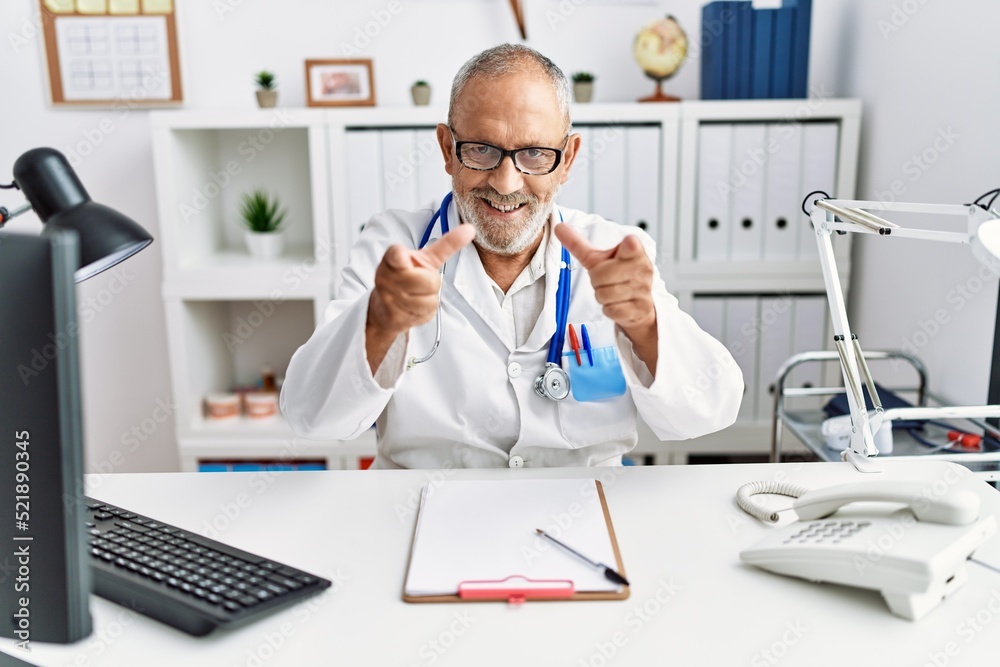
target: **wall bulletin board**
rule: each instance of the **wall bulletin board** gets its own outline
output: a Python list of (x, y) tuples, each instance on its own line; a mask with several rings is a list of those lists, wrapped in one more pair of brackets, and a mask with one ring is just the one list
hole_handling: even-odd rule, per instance
[(176, 105), (183, 101), (181, 85), (174, 0), (39, 0), (42, 22), (52, 104), (56, 106), (111, 106), (125, 101), (132, 105), (152, 107)]

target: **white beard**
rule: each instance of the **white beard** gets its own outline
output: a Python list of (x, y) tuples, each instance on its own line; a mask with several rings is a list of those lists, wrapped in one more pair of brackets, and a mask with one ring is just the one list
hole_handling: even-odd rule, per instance
[[(477, 232), (475, 241), (480, 248), (499, 255), (512, 256), (525, 251), (535, 242), (548, 219), (553, 205), (542, 206), (535, 197), (518, 193), (506, 196), (499, 195), (494, 191), (483, 189), (473, 189), (466, 196), (455, 196), (456, 205), (464, 221), (473, 225)], [(525, 203), (529, 210), (527, 218), (516, 224), (499, 222), (488, 215), (479, 213), (477, 200), (485, 197), (499, 204), (512, 204)], [(553, 195), (552, 202), (558, 193), (558, 188)]]

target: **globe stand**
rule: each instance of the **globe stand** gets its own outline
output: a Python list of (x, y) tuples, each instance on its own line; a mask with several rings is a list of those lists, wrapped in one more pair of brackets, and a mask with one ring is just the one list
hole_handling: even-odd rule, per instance
[(666, 77), (662, 78), (653, 78), (656, 82), (656, 90), (653, 95), (639, 99), (638, 102), (677, 102), (681, 101), (681, 98), (674, 96), (664, 94), (662, 90), (662, 83)]

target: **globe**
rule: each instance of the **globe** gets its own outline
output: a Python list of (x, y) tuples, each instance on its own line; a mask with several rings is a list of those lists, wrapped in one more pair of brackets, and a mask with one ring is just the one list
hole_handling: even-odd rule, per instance
[(674, 74), (680, 67), (686, 58), (688, 46), (687, 36), (673, 16), (668, 15), (664, 18), (657, 19), (644, 26), (636, 36), (633, 47), (634, 58), (646, 75), (658, 82), (655, 95), (638, 100), (642, 102), (667, 101), (680, 101), (677, 97), (666, 95), (662, 92), (662, 82)]

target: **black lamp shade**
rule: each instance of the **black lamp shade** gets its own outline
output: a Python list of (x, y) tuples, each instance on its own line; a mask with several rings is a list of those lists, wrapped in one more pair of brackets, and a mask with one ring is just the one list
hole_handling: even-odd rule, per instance
[(15, 182), (48, 230), (72, 230), (79, 236), (80, 266), (73, 277), (77, 283), (113, 266), (141, 250), (152, 242), (152, 236), (136, 222), (112, 209), (92, 201), (67, 160), (60, 152), (50, 148), (37, 148), (25, 152), (15, 162), (13, 172)]

